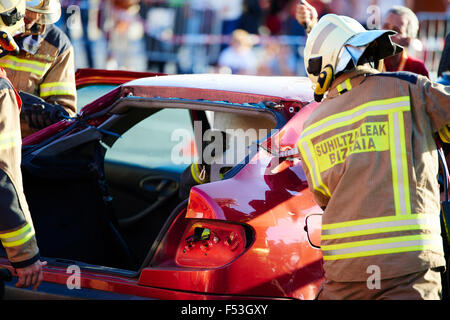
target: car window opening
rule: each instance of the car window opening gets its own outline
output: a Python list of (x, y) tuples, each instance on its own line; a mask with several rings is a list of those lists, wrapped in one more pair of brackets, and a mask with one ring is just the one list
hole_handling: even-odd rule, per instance
[[(23, 174), (25, 191), (32, 215), (42, 256), (120, 269), (138, 271), (144, 262), (168, 218), (177, 205), (184, 200), (179, 197), (183, 171), (194, 162), (196, 152), (209, 152), (215, 160), (223, 160), (228, 152), (239, 155), (234, 157), (234, 161), (219, 168), (218, 179), (222, 179), (228, 170), (248, 157), (249, 151), (239, 154), (238, 144), (232, 141), (244, 135), (248, 146), (267, 136), (278, 124), (275, 118), (271, 119), (267, 112), (246, 112), (243, 108), (239, 110), (209, 107), (199, 110), (189, 110), (185, 108), (161, 108), (154, 109), (133, 106), (121, 109), (120, 116), (103, 129), (114, 134), (104, 134), (102, 140), (94, 139), (72, 147), (56, 155), (35, 156), (32, 160), (24, 163)], [(221, 133), (225, 147), (220, 151), (218, 147), (211, 153), (211, 143), (215, 142), (213, 138), (197, 146), (195, 136), (195, 125), (202, 125), (210, 130), (209, 134)], [(196, 113), (203, 113), (204, 117), (192, 117)], [(182, 154), (182, 158), (174, 160), (174, 155)], [(204, 131), (201, 142), (208, 137)], [(203, 120), (196, 124), (193, 118)]]

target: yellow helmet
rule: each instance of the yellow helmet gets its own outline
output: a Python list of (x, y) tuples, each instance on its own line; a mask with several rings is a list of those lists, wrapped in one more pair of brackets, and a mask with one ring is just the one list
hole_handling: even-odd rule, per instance
[(304, 60), (306, 69), (308, 76), (315, 86), (315, 100), (320, 102), (325, 92), (327, 91), (333, 80), (335, 75), (347, 69), (352, 69), (358, 65), (370, 62), (376, 63), (380, 60), (388, 56), (401, 52), (402, 48), (392, 43), (389, 36), (396, 33), (390, 30), (366, 30), (359, 22), (352, 18), (333, 14), (327, 14), (321, 18), (313, 28), (308, 36), (304, 52)]
[(16, 43), (13, 38), (15, 35), (24, 32), (24, 20), (23, 20), (25, 12), (25, 0), (0, 0), (0, 56), (10, 53), (18, 53), (19, 51), (18, 45)]
[(61, 5), (59, 0), (26, 0), (26, 9), (33, 12), (40, 13), (41, 15), (37, 22), (39, 24), (44, 25), (48, 24), (52, 24), (58, 21), (61, 15)]

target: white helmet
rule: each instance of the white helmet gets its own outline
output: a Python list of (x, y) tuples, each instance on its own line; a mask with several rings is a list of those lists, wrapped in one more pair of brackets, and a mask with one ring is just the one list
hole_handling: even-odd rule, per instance
[(17, 43), (14, 41), (13, 37), (17, 34), (24, 32), (24, 20), (23, 20), (25, 12), (25, 0), (0, 0), (0, 56), (10, 53), (18, 53), (19, 49)]
[(61, 5), (59, 0), (26, 0), (26, 9), (33, 12), (40, 13), (41, 15), (37, 22), (39, 24), (44, 25), (48, 24), (52, 24), (58, 21), (61, 15)]
[(376, 63), (380, 60), (388, 56), (401, 52), (402, 48), (392, 43), (389, 36), (396, 33), (390, 30), (366, 30), (359, 22), (352, 18), (333, 14), (327, 14), (321, 18), (313, 28), (308, 36), (304, 52), (304, 60), (308, 76), (312, 82), (316, 85), (315, 92), (315, 97), (316, 101), (321, 101), (323, 95), (328, 89), (336, 74), (349, 68), (352, 69), (358, 65), (370, 62)]

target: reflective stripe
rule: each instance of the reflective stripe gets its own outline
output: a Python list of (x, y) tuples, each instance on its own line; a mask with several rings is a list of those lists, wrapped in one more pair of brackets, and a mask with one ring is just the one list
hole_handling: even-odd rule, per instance
[(75, 88), (73, 83), (69, 82), (55, 82), (51, 83), (45, 83), (40, 85), (40, 97), (44, 97), (56, 95), (75, 95)]
[(390, 136), (390, 142), (391, 160), (393, 184), (393, 189), (395, 208), (396, 214), (402, 214), (400, 215), (410, 214), (411, 210), (409, 192), (409, 186), (408, 169), (406, 153), (406, 144), (405, 140), (403, 114), (396, 112), (389, 115), (390, 132), (393, 132)]
[[(337, 29), (337, 25), (330, 23), (319, 33), (317, 37), (311, 50), (311, 54), (318, 54), (320, 51), (322, 45), (325, 44), (326, 46), (326, 42), (325, 39), (327, 39), (334, 30)], [(323, 65), (322, 68), (324, 67)]]
[(411, 236), (395, 237), (370, 240), (344, 243), (333, 245), (321, 245), (324, 260), (335, 260), (385, 254), (400, 253), (402, 252), (417, 251), (434, 248), (438, 250), (442, 250), (442, 238), (432, 235), (415, 235)]
[(440, 137), (442, 141), (446, 143), (450, 143), (450, 125), (447, 125), (443, 127), (438, 131)]
[(327, 186), (323, 183), (318, 169), (317, 164), (312, 155), (310, 150), (312, 150), (312, 146), (310, 146), (311, 142), (304, 141), (301, 146), (299, 142), (298, 147), (302, 154), (304, 163), (306, 164), (311, 175), (312, 180), (313, 184), (313, 188), (328, 197), (331, 197), (331, 194)]
[[(322, 240), (327, 240), (380, 233), (401, 231), (414, 230), (423, 230), (423, 229), (440, 231), (440, 222), (438, 214), (420, 214), (420, 215), (407, 216), (409, 218), (403, 217), (398, 217), (394, 216), (388, 217), (384, 217), (383, 221), (377, 221), (375, 219), (357, 220), (344, 223), (323, 225), (322, 228)], [(368, 220), (375, 220), (374, 222), (368, 222)]]
[(49, 64), (32, 60), (25, 59), (19, 58), (15, 56), (5, 56), (4, 59), (7, 60), (11, 60), (15, 62), (22, 63), (29, 65), (32, 65), (40, 68), (43, 69), (49, 66)]
[(347, 90), (350, 90), (348, 91), (352, 90), (352, 87), (350, 79), (346, 79), (345, 81), (346, 87), (347, 85)]
[(386, 115), (388, 111), (406, 111), (410, 110), (409, 100), (409, 96), (395, 98), (391, 99), (373, 101), (366, 103), (351, 110), (327, 117), (315, 123), (304, 129), (301, 135), (301, 141), (307, 137), (311, 136), (310, 138), (317, 136), (333, 128), (341, 127), (358, 121), (368, 116), (381, 115)]
[(19, 246), (25, 243), (32, 238), (35, 234), (34, 228), (29, 224), (27, 223), (25, 226), (20, 229), (13, 232), (2, 234), (0, 234), (0, 238), (2, 243), (4, 247), (10, 247)]
[(0, 66), (4, 68), (8, 68), (14, 70), (30, 72), (42, 77), (52, 64), (43, 63), (31, 60), (23, 59), (14, 56), (8, 55), (0, 60)]
[(2, 4), (3, 8), (11, 8), (15, 5), (11, 2), (13, 1), (8, 0), (4, 0)]
[(347, 90), (348, 91), (352, 90), (352, 86), (349, 78), (343, 82), (337, 85), (336, 87), (338, 91), (339, 95), (341, 94), (343, 90)]
[(15, 131), (10, 131), (0, 135), (0, 150), (10, 149), (19, 144), (20, 140), (20, 138), (16, 133)]

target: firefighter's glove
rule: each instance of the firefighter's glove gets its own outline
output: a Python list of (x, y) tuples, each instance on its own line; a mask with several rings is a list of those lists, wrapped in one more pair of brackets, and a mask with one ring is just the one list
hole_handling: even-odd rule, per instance
[(59, 121), (65, 118), (69, 118), (69, 115), (65, 109), (60, 105), (48, 103), (44, 100), (40, 98), (30, 94), (22, 92), (18, 92), (22, 100), (22, 107), (21, 116), (28, 124), (31, 128), (39, 130)]
[(58, 105), (40, 104), (33, 104), (23, 109), (23, 114), (24, 118), (31, 128), (37, 129), (41, 129), (46, 127), (63, 119), (69, 117), (68, 113), (64, 109), (64, 108)]

